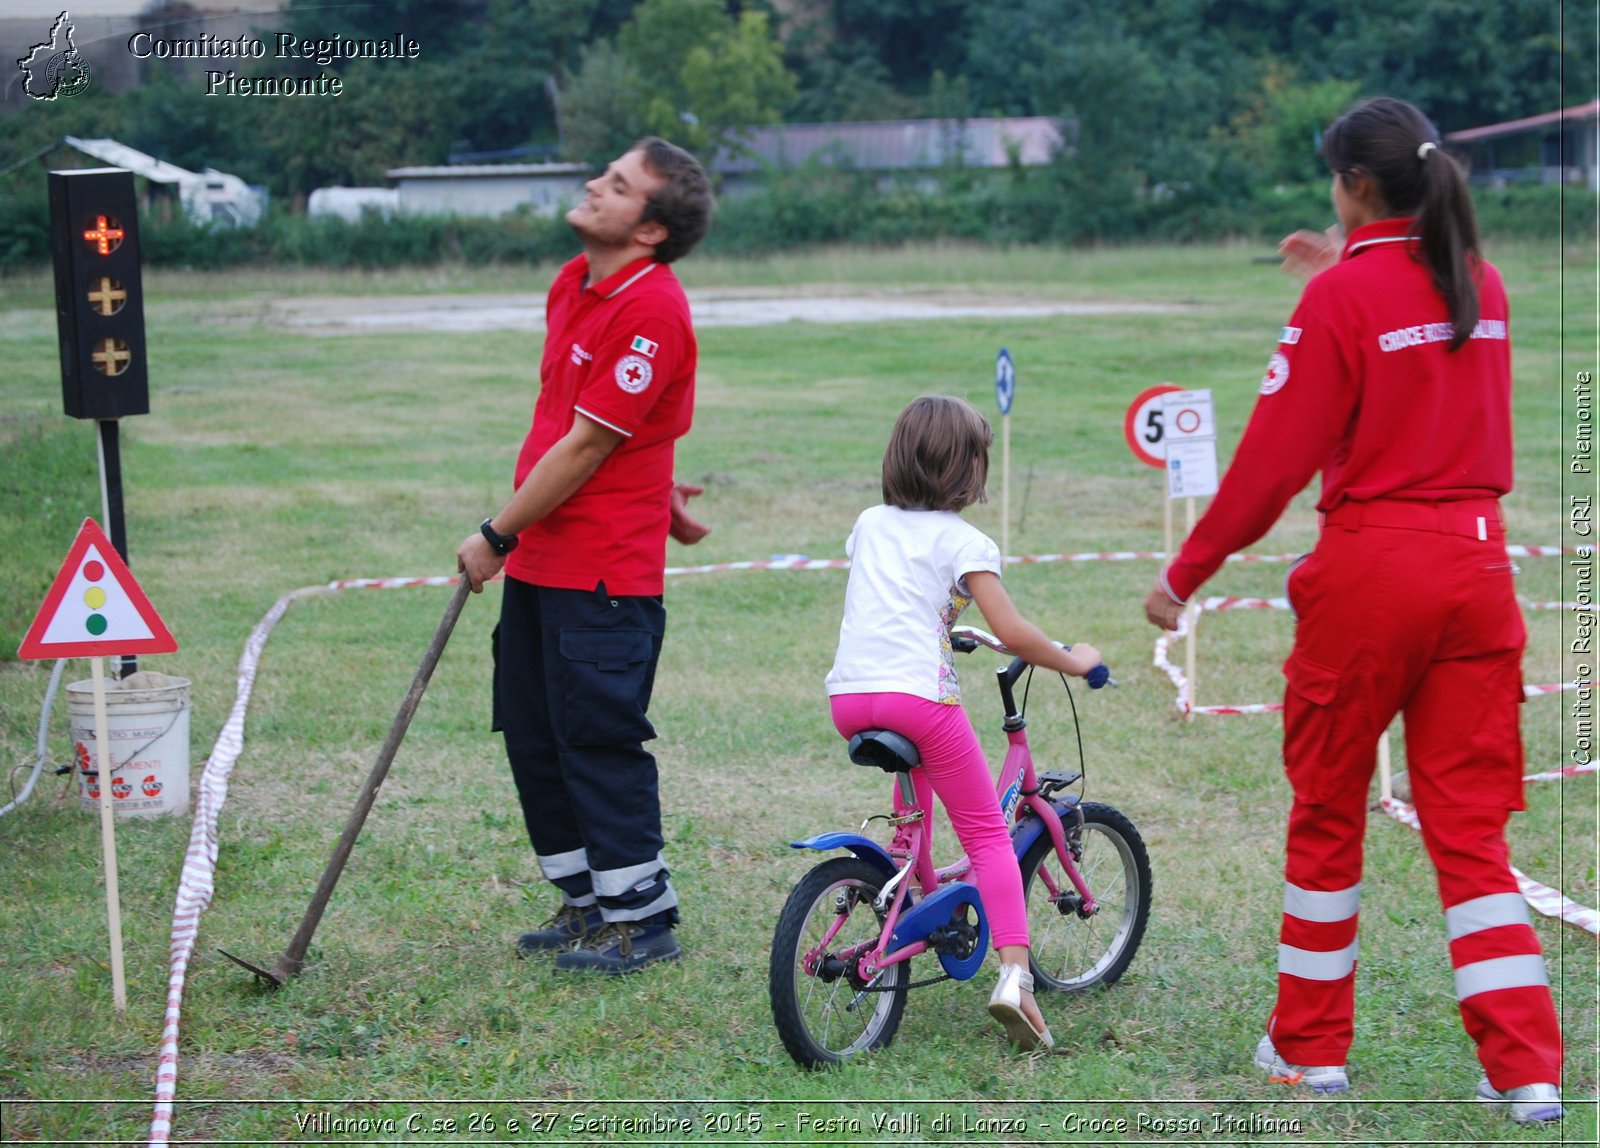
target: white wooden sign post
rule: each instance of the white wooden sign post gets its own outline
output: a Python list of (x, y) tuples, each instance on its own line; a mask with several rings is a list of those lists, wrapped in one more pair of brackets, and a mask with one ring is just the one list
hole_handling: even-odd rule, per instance
[(19, 648), (18, 658), (31, 660), (87, 657), (91, 663), (97, 755), (100, 823), (105, 871), (114, 1001), (118, 1012), (126, 1011), (126, 982), (123, 959), (114, 812), (113, 777), (102, 659), (106, 656), (176, 652), (177, 644), (110, 541), (93, 519), (86, 519)]
[[(1186, 535), (1192, 533), (1196, 519), (1196, 498), (1214, 495), (1219, 487), (1215, 447), (1216, 431), (1211, 392), (1205, 389), (1168, 392), (1161, 397), (1167, 443), (1165, 459), (1169, 507), (1172, 500), (1184, 498)], [(1190, 602), (1186, 646), (1186, 673), (1189, 684), (1189, 715), (1198, 707), (1197, 652), (1199, 605)]]
[[(1164, 397), (1170, 393), (1180, 392), (1183, 388), (1171, 383), (1162, 383), (1148, 388), (1135, 397), (1125, 414), (1124, 427), (1125, 439), (1136, 458), (1147, 465), (1157, 469), (1165, 467), (1167, 438), (1165, 427)], [(1163, 542), (1163, 553), (1169, 561), (1173, 553), (1173, 530), (1171, 500), (1164, 496), (1162, 500), (1164, 529)]]

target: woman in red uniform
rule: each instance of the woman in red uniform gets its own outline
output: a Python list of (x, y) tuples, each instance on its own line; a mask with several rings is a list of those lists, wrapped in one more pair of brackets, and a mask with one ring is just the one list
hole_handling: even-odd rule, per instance
[(1269, 363), (1255, 408), (1219, 494), (1144, 603), (1151, 622), (1175, 630), (1183, 605), (1229, 556), (1260, 538), (1317, 471), (1323, 474), (1318, 545), (1287, 579), (1298, 628), (1285, 669), (1284, 764), (1292, 788), (1276, 1003), (1255, 1058), (1271, 1078), (1327, 1093), (1347, 1090), (1346, 1055), (1352, 1040), (1363, 833), (1377, 738), (1403, 712), (1408, 765), (1425, 844), (1436, 869), (1460, 1013), (1486, 1074), (1477, 1093), (1523, 1123), (1560, 1119), (1561, 1038), (1540, 947), (1510, 868), (1504, 828), (1511, 810), (1523, 808), (1519, 713), (1524, 626), (1514, 593), (1498, 499), (1512, 488), (1511, 376), (1507, 302), (1498, 272), (1482, 258), (1463, 171), (1439, 146), (1432, 123), (1405, 101), (1377, 99), (1356, 106), (1326, 131), (1321, 152), (1333, 173), (1331, 195), (1347, 237), (1337, 258), (1319, 259), (1315, 239), (1303, 233), (1284, 243), (1290, 261), (1330, 264), (1310, 281)]

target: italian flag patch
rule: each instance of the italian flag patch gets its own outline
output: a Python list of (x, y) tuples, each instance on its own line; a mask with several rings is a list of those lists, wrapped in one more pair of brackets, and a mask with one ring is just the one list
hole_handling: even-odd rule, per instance
[(658, 344), (641, 336), (635, 336), (630, 346), (631, 350), (653, 358), (658, 348)]

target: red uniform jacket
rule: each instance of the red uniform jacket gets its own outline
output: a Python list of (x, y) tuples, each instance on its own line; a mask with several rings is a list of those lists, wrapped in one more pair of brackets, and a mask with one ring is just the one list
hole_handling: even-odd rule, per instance
[(1359, 228), (1349, 236), (1341, 261), (1311, 280), (1270, 361), (1255, 408), (1216, 498), (1163, 576), (1171, 594), (1185, 600), (1210, 577), (1228, 556), (1258, 540), (1317, 471), (1324, 473), (1318, 509), (1326, 513), (1347, 501), (1406, 500), (1430, 503), (1501, 497), (1512, 485), (1511, 375), (1507, 301), (1499, 274), (1487, 261), (1477, 264), (1481, 316), (1471, 338), (1455, 352), (1448, 349), (1453, 332), (1446, 306), (1409, 234), (1413, 219), (1386, 219)]

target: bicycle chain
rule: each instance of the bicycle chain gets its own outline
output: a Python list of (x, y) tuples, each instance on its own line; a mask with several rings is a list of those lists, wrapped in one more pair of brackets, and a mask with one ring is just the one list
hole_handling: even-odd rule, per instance
[(876, 993), (898, 991), (908, 991), (915, 988), (928, 986), (952, 979), (948, 973), (940, 976), (920, 981), (911, 982), (903, 986), (887, 986), (865, 987), (858, 991)]

